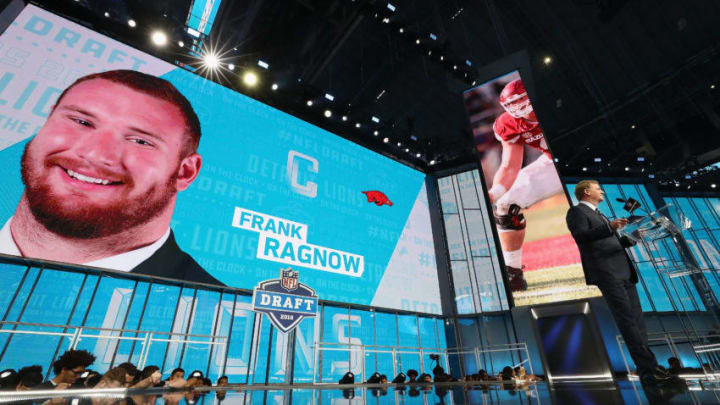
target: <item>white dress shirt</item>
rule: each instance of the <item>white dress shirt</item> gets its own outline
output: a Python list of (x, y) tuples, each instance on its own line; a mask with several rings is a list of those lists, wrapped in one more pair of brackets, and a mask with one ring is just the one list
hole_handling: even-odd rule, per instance
[[(164, 234), (156, 241), (149, 245), (126, 252), (85, 263), (80, 263), (83, 265), (128, 272), (154, 254), (166, 241), (171, 233), (169, 227)], [(22, 256), (22, 255), (12, 236), (10, 228), (11, 216), (0, 230), (0, 253), (9, 255)]]

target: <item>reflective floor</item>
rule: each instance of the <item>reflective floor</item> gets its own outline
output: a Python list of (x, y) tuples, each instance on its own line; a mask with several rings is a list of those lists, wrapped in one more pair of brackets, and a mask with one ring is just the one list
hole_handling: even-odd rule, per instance
[(301, 405), (320, 404), (336, 405), (385, 404), (454, 404), (458, 405), (521, 404), (554, 404), (561, 405), (610, 404), (720, 404), (720, 389), (703, 384), (695, 383), (653, 391), (649, 396), (638, 382), (621, 381), (617, 383), (549, 385), (543, 382), (521, 388), (494, 383), (472, 386), (467, 386), (460, 383), (443, 385), (368, 387), (357, 386), (353, 388), (339, 389), (335, 386), (296, 387), (282, 386), (240, 386), (225, 390), (214, 388), (191, 391), (165, 391), (161, 390), (129, 391), (123, 389), (78, 391), (62, 395), (58, 392), (19, 397), (17, 393), (0, 392), (0, 403), (37, 403), (79, 405), (200, 405), (297, 404)]

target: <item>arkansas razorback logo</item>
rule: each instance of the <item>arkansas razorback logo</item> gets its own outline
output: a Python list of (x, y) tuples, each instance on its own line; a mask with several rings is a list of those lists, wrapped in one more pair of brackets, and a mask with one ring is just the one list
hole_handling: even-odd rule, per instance
[(361, 192), (367, 196), (368, 202), (374, 203), (378, 206), (387, 205), (392, 207), (393, 204), (384, 193), (380, 191), (374, 190), (372, 191), (363, 191)]

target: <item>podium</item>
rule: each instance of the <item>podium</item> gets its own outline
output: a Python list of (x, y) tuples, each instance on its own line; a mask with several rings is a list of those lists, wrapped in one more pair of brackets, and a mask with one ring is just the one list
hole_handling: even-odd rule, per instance
[[(690, 280), (704, 306), (714, 316), (716, 324), (720, 324), (720, 305), (695, 257), (683, 235), (683, 231), (690, 229), (692, 223), (681, 211), (672, 205), (666, 205), (643, 216), (630, 215), (629, 222), (619, 233), (643, 245), (650, 252), (662, 252), (662, 255), (649, 255), (658, 272), (667, 276), (677, 298), (681, 296), (677, 292), (676, 283), (686, 283)], [(716, 380), (720, 366), (720, 336), (717, 331), (711, 332), (695, 329), (693, 320), (682, 302), (674, 302), (672, 294), (668, 294), (675, 310), (681, 319), (684, 329), (680, 334), (672, 333), (651, 340), (664, 340), (673, 352), (681, 345), (685, 346), (689, 344), (702, 367), (702, 371), (697, 370), (710, 380)], [(629, 209), (631, 214), (635, 209)]]

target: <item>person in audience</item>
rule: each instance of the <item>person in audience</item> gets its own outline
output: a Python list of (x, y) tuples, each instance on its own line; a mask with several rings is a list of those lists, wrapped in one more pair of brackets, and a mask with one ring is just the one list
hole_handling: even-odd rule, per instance
[(68, 350), (53, 363), (53, 370), (55, 377), (38, 385), (37, 388), (42, 389), (65, 389), (70, 387), (76, 379), (82, 375), (86, 370), (95, 360), (95, 356), (86, 350)]
[(433, 382), (432, 378), (429, 374), (425, 373), (422, 373), (418, 378), (418, 382), (423, 383), (431, 383)]
[(407, 371), (408, 383), (413, 383), (417, 382), (417, 378), (419, 374), (418, 371), (413, 369), (410, 369)]
[(125, 385), (127, 387), (133, 386), (132, 385), (137, 382), (136, 378), (139, 377), (139, 371), (136, 366), (129, 362), (125, 362), (118, 365), (117, 367), (120, 367), (126, 370), (128, 380)]
[(228, 378), (226, 375), (224, 375), (218, 378), (216, 385), (219, 387), (226, 386), (228, 385)]
[(187, 380), (185, 385), (188, 387), (198, 387), (203, 385), (204, 383), (204, 377), (203, 373), (199, 370), (194, 370), (189, 376)]
[(0, 374), (0, 390), (14, 390), (18, 383), (18, 373), (13, 369), (4, 369)]
[(138, 373), (131, 388), (148, 388), (153, 387), (162, 386), (162, 375), (157, 366), (151, 365), (145, 367), (142, 372)]
[(42, 367), (38, 365), (34, 365), (21, 368), (17, 373), (18, 379), (18, 383), (16, 387), (16, 391), (25, 391), (30, 390), (42, 383), (43, 379), (42, 371)]
[(379, 378), (379, 383), (382, 384), (386, 384), (388, 383), (388, 379), (386, 375), (385, 374), (381, 374)]
[(500, 381), (512, 381), (514, 378), (514, 371), (512, 367), (508, 366), (507, 366), (502, 369), (498, 379)]
[(180, 388), (186, 386), (186, 381), (184, 378), (185, 373), (184, 369), (180, 368), (175, 368), (172, 372), (168, 380), (166, 381), (165, 385), (169, 387), (176, 388)]

